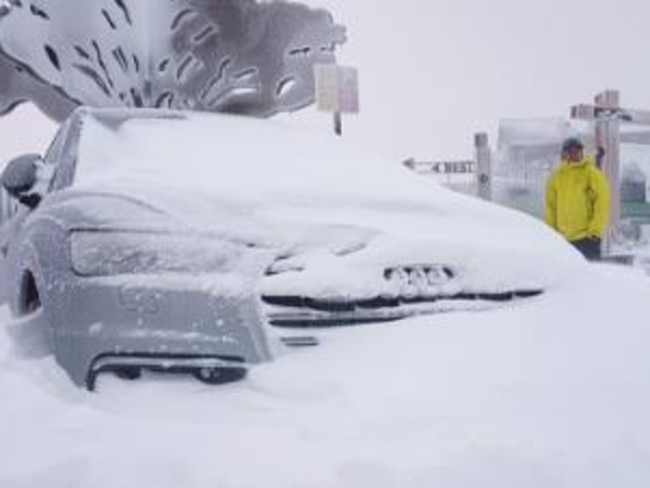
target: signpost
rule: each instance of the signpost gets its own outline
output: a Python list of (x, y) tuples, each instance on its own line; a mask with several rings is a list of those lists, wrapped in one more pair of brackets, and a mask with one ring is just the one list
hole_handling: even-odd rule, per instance
[(604, 243), (604, 248), (606, 252), (610, 250), (612, 241), (615, 237), (620, 223), (620, 144), (622, 140), (638, 139), (637, 143), (649, 143), (650, 139), (642, 133), (638, 133), (635, 138), (621, 134), (620, 129), (621, 123), (629, 123), (650, 126), (650, 111), (620, 108), (620, 95), (618, 91), (610, 90), (597, 95), (593, 105), (585, 104), (576, 105), (571, 108), (571, 118), (594, 122), (596, 142), (597, 147), (604, 149), (604, 158), (602, 164), (603, 171), (610, 183), (611, 188), (610, 219), (610, 227)]
[(442, 161), (427, 162), (417, 161), (412, 158), (404, 161), (404, 164), (411, 169), (417, 172), (428, 172), (438, 174), (470, 174), (475, 172), (476, 161), (470, 160)]
[(333, 113), (334, 121), (334, 127), (336, 135), (342, 135), (342, 113), (359, 113), (359, 107), (358, 72), (356, 68), (352, 67), (345, 67), (334, 64), (314, 64), (316, 88), (316, 96), (318, 109), (322, 111)]
[(474, 140), (476, 160), (454, 160), (426, 162), (422, 161), (417, 161), (412, 158), (405, 160), (403, 164), (412, 170), (421, 173), (429, 173), (446, 175), (448, 183), (451, 175), (466, 175), (471, 174), (475, 175), (477, 197), (487, 200), (492, 200), (492, 156), (487, 133), (477, 133)]
[(480, 198), (490, 201), (492, 200), (492, 163), (491, 150), (489, 144), (488, 133), (477, 133), (475, 136), (475, 147), (477, 166), (477, 174), (476, 178), (477, 186), (477, 193)]

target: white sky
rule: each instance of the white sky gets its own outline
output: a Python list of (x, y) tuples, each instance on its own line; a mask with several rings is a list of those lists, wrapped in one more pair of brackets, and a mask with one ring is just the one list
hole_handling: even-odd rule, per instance
[(650, 2), (646, 0), (456, 0), (403, 0), (399, 2), (373, 2), (372, 15), (367, 4), (337, 0), (311, 0), (330, 8), (349, 29), (349, 40), (340, 57), (340, 62), (359, 65), (361, 72), (362, 115), (357, 130), (368, 140), (386, 147), (391, 152), (419, 157), (455, 157), (471, 151), (472, 132), (486, 130), (494, 134), (500, 118), (565, 116), (572, 104), (590, 101), (596, 93), (607, 88), (620, 89), (624, 106), (650, 109), (650, 68), (645, 60), (650, 40)]
[[(650, 68), (646, 59), (650, 38), (650, 0), (447, 0), (401, 0), (397, 2), (367, 2), (335, 0), (306, 0), (310, 5), (329, 8), (338, 21), (347, 26), (349, 41), (339, 52), (339, 62), (360, 68), (362, 115), (344, 118), (344, 135), (400, 160), (412, 156), (421, 159), (468, 157), (472, 152), (472, 134), (477, 131), (488, 131), (495, 138), (498, 119), (564, 116), (572, 104), (590, 101), (595, 94), (607, 88), (620, 89), (624, 106), (650, 109)], [(23, 108), (14, 115), (0, 119), (0, 159), (5, 160), (16, 152), (42, 148), (54, 127), (29, 108)], [(329, 117), (310, 108), (295, 116), (298, 122), (330, 128)]]

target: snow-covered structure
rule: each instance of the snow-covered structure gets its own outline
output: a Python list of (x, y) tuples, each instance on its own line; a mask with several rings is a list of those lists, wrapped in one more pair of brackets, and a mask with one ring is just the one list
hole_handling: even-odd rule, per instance
[[(541, 216), (545, 181), (558, 160), (562, 142), (567, 136), (579, 134), (565, 119), (557, 118), (547, 119), (505, 119), (500, 122), (497, 155), (494, 159), (494, 199), (500, 203), (517, 208), (533, 215)], [(585, 141), (589, 142), (586, 134), (580, 134)]]
[(289, 2), (260, 2), (253, 0), (45, 0), (35, 2), (3, 0), (0, 10), (0, 113), (7, 113), (22, 101), (31, 100), (55, 120), (64, 120), (76, 106), (83, 104), (98, 107), (156, 107), (237, 113), (260, 116), (267, 116), (304, 107), (314, 101), (314, 63), (335, 63), (335, 48), (345, 41), (345, 29), (335, 23), (328, 12)]

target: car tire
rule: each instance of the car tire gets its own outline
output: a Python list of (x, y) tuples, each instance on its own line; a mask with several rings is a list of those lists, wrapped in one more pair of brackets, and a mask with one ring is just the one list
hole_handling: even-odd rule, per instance
[(246, 376), (247, 372), (246, 368), (241, 367), (227, 368), (223, 368), (217, 367), (211, 368), (198, 368), (193, 373), (196, 379), (204, 383), (213, 385), (224, 384), (234, 382), (242, 379)]

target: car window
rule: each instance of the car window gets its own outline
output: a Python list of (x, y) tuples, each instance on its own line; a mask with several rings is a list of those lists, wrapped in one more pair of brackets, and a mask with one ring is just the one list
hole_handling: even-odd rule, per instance
[(45, 159), (46, 164), (51, 164), (55, 169), (48, 191), (58, 191), (71, 185), (73, 179), (77, 152), (77, 148), (81, 125), (81, 120), (77, 118), (73, 118), (66, 123), (60, 130)]
[(69, 121), (61, 126), (51, 144), (46, 152), (44, 159), (47, 164), (56, 164), (58, 161), (64, 145), (69, 126)]

